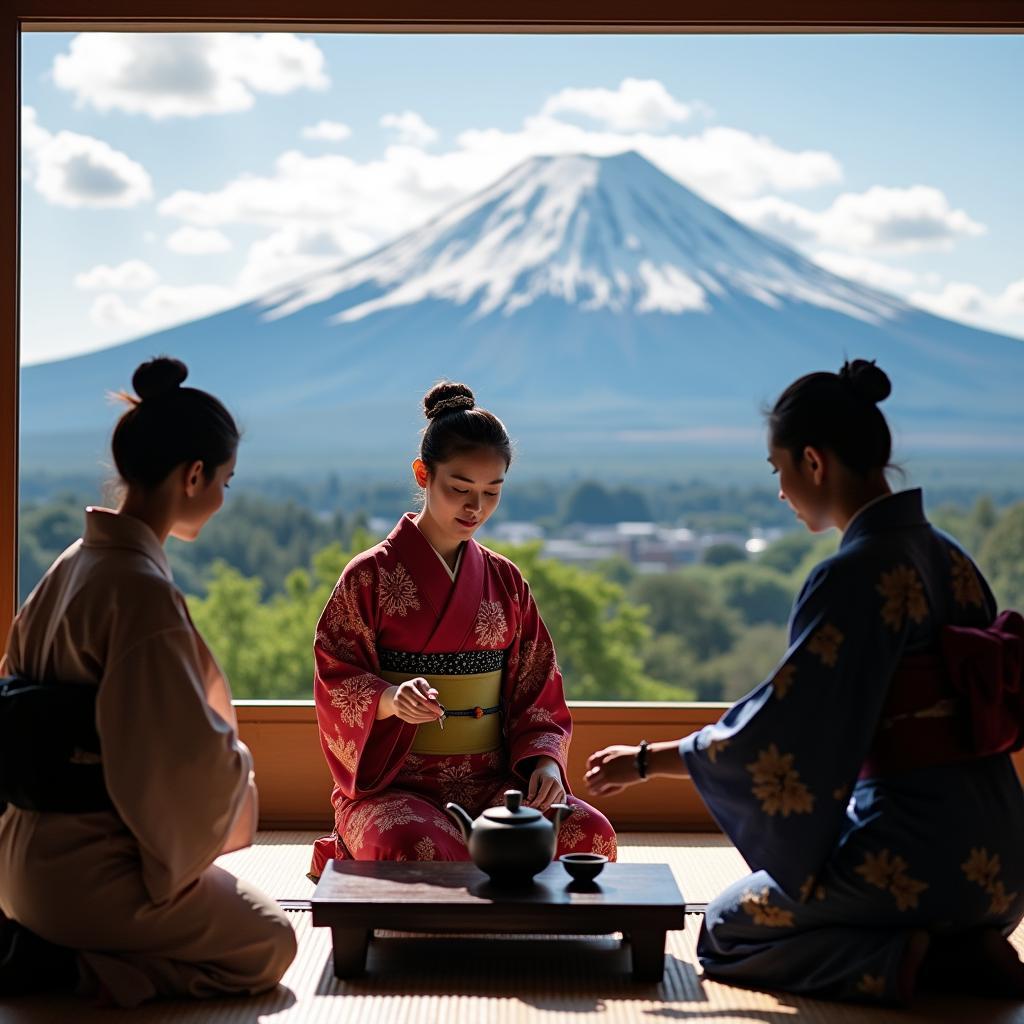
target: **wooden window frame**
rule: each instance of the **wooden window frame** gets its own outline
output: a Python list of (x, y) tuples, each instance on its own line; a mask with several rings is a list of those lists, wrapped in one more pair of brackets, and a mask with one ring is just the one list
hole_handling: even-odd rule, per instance
[[(324, 0), (142, 0), (13, 0), (0, 18), (0, 137), (8, 140), (0, 149), (0, 544), (0, 635), (5, 636), (16, 608), (17, 537), (20, 238), (20, 36), (23, 31), (133, 30), (137, 31), (262, 30), (314, 32), (615, 33), (1019, 33), (1024, 31), (1024, 5), (1017, 0), (772, 0), (635, 0), (627, 6), (602, 0), (494, 0), (485, 6), (469, 0), (434, 0), (428, 5), (407, 0), (351, 0), (343, 5)], [(315, 721), (310, 702), (239, 702), (241, 733), (253, 746), (261, 765), (264, 823), (295, 826), (324, 824), (329, 785), (314, 733)], [(577, 778), (586, 752), (609, 742), (669, 738), (716, 719), (721, 705), (574, 704), (576, 727), (572, 773)], [(620, 826), (708, 827), (712, 825), (691, 785), (667, 798), (666, 784), (654, 781), (602, 803)]]

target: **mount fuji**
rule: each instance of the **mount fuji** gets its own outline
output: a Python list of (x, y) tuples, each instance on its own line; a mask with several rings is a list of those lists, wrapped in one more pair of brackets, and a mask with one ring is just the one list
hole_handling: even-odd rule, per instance
[(741, 446), (759, 459), (760, 407), (802, 372), (838, 368), (847, 356), (876, 359), (894, 381), (893, 399), (884, 406), (907, 448), (1016, 452), (1024, 449), (1024, 342), (939, 318), (888, 294), (836, 276), (781, 242), (750, 229), (679, 184), (634, 152), (609, 157), (565, 156), (531, 158), (485, 189), (368, 256), (296, 280), (243, 305), (88, 355), (25, 368), (22, 378), (22, 457), (25, 468), (63, 468), (101, 457), (115, 414), (104, 394), (127, 386), (137, 363), (162, 352), (187, 361), (191, 383), (217, 393), (239, 414), (246, 430), (245, 465), (272, 471), (379, 467), (383, 458), (408, 458), (415, 449), (422, 393), (441, 376), (465, 381), (507, 423), (529, 462), (571, 465), (584, 455), (626, 463), (710, 445)]

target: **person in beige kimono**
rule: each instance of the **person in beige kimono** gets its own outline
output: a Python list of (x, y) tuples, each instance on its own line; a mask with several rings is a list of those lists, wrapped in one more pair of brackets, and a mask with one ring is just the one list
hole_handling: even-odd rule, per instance
[(177, 361), (161, 357), (139, 367), (132, 380), (136, 393), (112, 435), (113, 458), (125, 486), (119, 511), (87, 508), (84, 535), (57, 559), (15, 617), (0, 673), (97, 687), (96, 716), (105, 784), (113, 809), (91, 813), (52, 813), (8, 806), (0, 820), (0, 996), (46, 988), (96, 992), (121, 1006), (133, 1006), (152, 998), (256, 993), (276, 985), (297, 952), (294, 931), (273, 899), (213, 864), (218, 855), (251, 845), (258, 819), (251, 753), (239, 739), (228, 683), (189, 617), (184, 598), (174, 584), (163, 546), (168, 535), (191, 541), (223, 503), (223, 492), (233, 471), (239, 434), (233, 420), (216, 397), (182, 386), (188, 369)]

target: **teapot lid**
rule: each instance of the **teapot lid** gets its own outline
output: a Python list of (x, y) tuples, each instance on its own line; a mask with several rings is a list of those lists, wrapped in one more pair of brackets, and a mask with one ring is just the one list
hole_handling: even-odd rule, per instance
[(504, 791), (505, 805), (486, 809), (482, 816), (489, 820), (505, 824), (517, 825), (530, 823), (542, 817), (541, 813), (536, 808), (522, 807), (523, 792), (515, 789)]

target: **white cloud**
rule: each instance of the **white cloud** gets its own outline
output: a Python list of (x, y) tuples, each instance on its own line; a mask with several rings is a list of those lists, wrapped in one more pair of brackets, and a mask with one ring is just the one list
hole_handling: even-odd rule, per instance
[(289, 282), (306, 273), (340, 265), (355, 255), (366, 251), (369, 246), (365, 236), (353, 233), (340, 226), (298, 224), (289, 225), (250, 245), (245, 263), (239, 275), (238, 283), (243, 295), (257, 295), (275, 286)]
[(50, 203), (71, 207), (130, 207), (152, 197), (152, 185), (150, 176), (143, 166), (101, 140), (67, 131), (51, 134), (37, 124), (33, 112), (30, 135), (30, 149), (26, 150), (29, 177), (37, 189)]
[(201, 229), (187, 224), (171, 234), (166, 241), (167, 247), (173, 251), (184, 254), (203, 254), (220, 253), (230, 250), (232, 246), (231, 242), (221, 231), (214, 229)]
[(328, 85), (323, 54), (315, 42), (285, 32), (260, 35), (229, 33), (176, 34), (154, 33), (137, 34), (90, 32), (73, 37), (68, 52), (55, 57), (52, 73), (56, 85), (74, 93), (79, 106), (90, 105), (101, 111), (117, 110), (144, 114), (155, 119), (178, 116), (191, 117), (250, 109), (255, 102), (254, 93), (284, 94), (300, 88), (323, 89)]
[(455, 147), (444, 153), (428, 153), (409, 145), (389, 145), (380, 159), (361, 162), (339, 153), (312, 157), (293, 150), (280, 155), (270, 175), (242, 175), (213, 192), (177, 191), (160, 203), (159, 212), (199, 227), (250, 224), (279, 228), (304, 225), (346, 233), (345, 254), (354, 256), (417, 226), (447, 206), (488, 185), (522, 161), (537, 154), (580, 153), (608, 155), (635, 148), (673, 176), (718, 200), (749, 196), (767, 188), (783, 190), (815, 186), (837, 180), (842, 172), (832, 155), (816, 151), (789, 152), (766, 139), (732, 129), (714, 128), (690, 137), (593, 132), (546, 117), (528, 118), (520, 132), (466, 131), (459, 136)]
[(417, 113), (409, 109), (400, 114), (394, 113), (389, 113), (382, 116), (379, 123), (382, 127), (395, 130), (400, 144), (423, 148), (435, 142), (439, 137), (437, 131), (432, 127)]
[(915, 291), (910, 296), (911, 301), (923, 308), (940, 316), (971, 323), (1001, 332), (1024, 336), (1024, 278), (1009, 284), (1002, 292), (990, 293), (974, 284), (961, 282), (949, 282), (938, 292)]
[(601, 88), (567, 88), (548, 98), (541, 111), (541, 115), (577, 114), (593, 119), (612, 131), (624, 132), (649, 131), (658, 132), (689, 119), (694, 112), (694, 108), (673, 98), (661, 81), (625, 78), (616, 90)]
[(344, 140), (352, 136), (350, 127), (340, 122), (327, 120), (322, 120), (314, 124), (303, 128), (301, 134), (304, 139), (332, 142), (336, 142)]
[(986, 231), (985, 226), (972, 220), (964, 210), (952, 208), (943, 191), (929, 186), (917, 185), (907, 188), (873, 187), (862, 193), (843, 193), (826, 210), (817, 213), (774, 195), (730, 203), (730, 212), (752, 226), (798, 243), (815, 243), (844, 249), (909, 252), (932, 249), (949, 250), (959, 238), (979, 236)]
[(36, 152), (52, 138), (51, 133), (39, 125), (37, 113), (34, 108), (27, 106), (21, 106), (21, 146), (24, 154), (32, 154)]
[(97, 326), (134, 333), (143, 333), (185, 322), (231, 306), (239, 300), (235, 289), (216, 285), (195, 285), (183, 287), (161, 285), (150, 291), (134, 304), (127, 303), (120, 295), (110, 292), (96, 296), (90, 311), (90, 317)]
[(75, 287), (81, 290), (140, 290), (153, 287), (159, 279), (157, 272), (148, 264), (141, 260), (133, 259), (114, 266), (100, 264), (76, 275), (74, 279)]
[(921, 283), (921, 276), (911, 270), (897, 267), (864, 257), (841, 252), (827, 250), (816, 252), (813, 257), (814, 261), (836, 275), (865, 284), (870, 287), (897, 293), (906, 291)]

